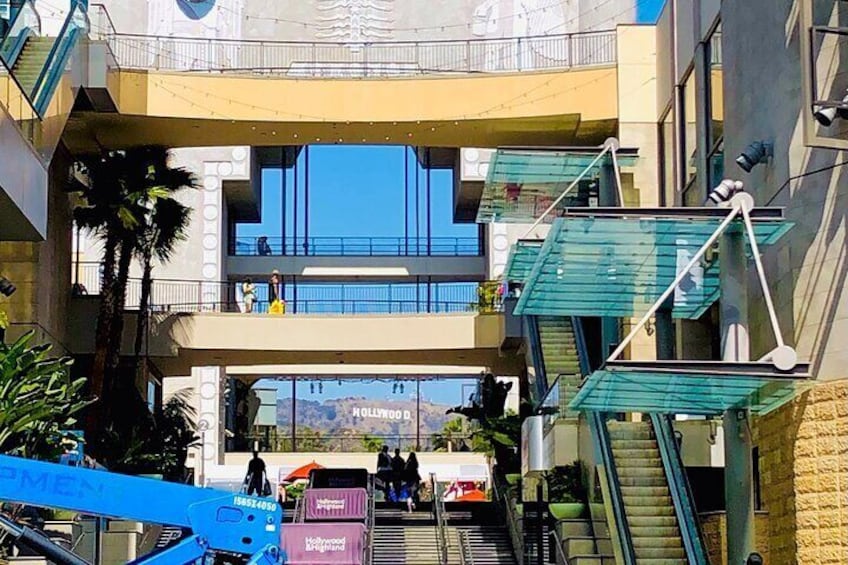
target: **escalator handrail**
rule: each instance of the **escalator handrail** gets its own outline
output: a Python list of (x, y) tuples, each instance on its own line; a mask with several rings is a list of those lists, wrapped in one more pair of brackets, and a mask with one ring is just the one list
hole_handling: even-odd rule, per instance
[(596, 450), (600, 457), (605, 470), (606, 481), (611, 498), (610, 502), (615, 520), (615, 526), (623, 556), (624, 565), (636, 565), (636, 559), (619, 483), (617, 479), (617, 473), (612, 453), (612, 449), (604, 414), (592, 410), (589, 414), (589, 421)]
[(31, 98), (34, 108), (39, 115), (43, 117), (55, 89), (57, 77), (64, 68), (67, 63), (70, 52), (74, 46), (80, 34), (80, 28), (76, 26), (76, 19), (82, 16), (86, 29), (90, 29), (90, 24), (85, 6), (77, 0), (72, 0), (72, 7), (68, 14), (59, 34), (56, 38), (34, 85)]
[[(547, 380), (547, 374), (545, 366), (538, 323), (538, 317), (533, 315), (528, 315), (524, 317), (527, 324), (528, 336), (528, 340), (530, 345), (531, 359), (534, 366), (535, 376), (536, 395), (540, 399), (544, 397), (548, 391)], [(542, 405), (539, 402), (538, 406), (534, 406), (534, 411)]]
[(18, 23), (18, 18), (24, 18), (30, 15), (35, 17), (36, 24), (35, 29), (24, 22), (24, 27), (21, 34), (16, 39), (13, 47), (7, 50), (0, 49), (0, 56), (10, 69), (13, 67), (27, 39), (32, 36), (37, 36), (41, 34), (42, 23), (40, 15), (34, 4), (33, 0), (25, 0), (16, 13), (14, 18), (9, 23), (8, 30), (5, 37), (0, 37), (0, 45), (5, 44), (11, 33), (15, 28)]
[(689, 563), (693, 565), (705, 565), (709, 564), (695, 505), (689, 482), (686, 476), (680, 452), (677, 446), (670, 417), (662, 414), (652, 414), (650, 415), (672, 499), (678, 519), (678, 523)]

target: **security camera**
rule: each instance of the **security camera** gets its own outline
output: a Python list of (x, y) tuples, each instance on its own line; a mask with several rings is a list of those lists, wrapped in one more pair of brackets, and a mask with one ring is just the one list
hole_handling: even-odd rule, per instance
[(842, 119), (848, 119), (848, 95), (847, 95), (841, 99), (841, 105), (829, 107), (819, 107), (814, 110), (813, 115), (818, 123), (825, 127), (830, 127), (837, 116)]
[(769, 143), (757, 141), (748, 145), (736, 159), (736, 163), (746, 172), (750, 172), (757, 164), (767, 162), (768, 158), (773, 155), (773, 146)]
[(4, 277), (0, 277), (0, 294), (8, 298), (17, 291), (16, 286), (8, 279)]
[(737, 180), (725, 179), (709, 193), (708, 200), (717, 205), (730, 201), (734, 194), (743, 191), (744, 185), (742, 182)]

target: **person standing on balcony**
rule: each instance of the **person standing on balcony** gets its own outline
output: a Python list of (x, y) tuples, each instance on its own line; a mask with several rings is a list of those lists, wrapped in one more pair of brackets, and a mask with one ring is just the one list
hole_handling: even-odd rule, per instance
[(245, 313), (252, 313), (254, 304), (256, 299), (256, 289), (254, 284), (249, 276), (242, 284), (242, 291), (245, 308)]
[(272, 314), (285, 314), (285, 305), (282, 299), (280, 276), (278, 270), (274, 269), (269, 280), (268, 287), (269, 313)]

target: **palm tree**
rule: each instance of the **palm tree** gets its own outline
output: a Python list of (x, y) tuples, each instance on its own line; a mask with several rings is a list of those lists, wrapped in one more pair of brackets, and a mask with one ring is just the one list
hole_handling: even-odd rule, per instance
[(168, 166), (168, 151), (161, 148), (151, 148), (151, 161), (155, 163), (152, 173), (154, 182), (168, 193), (169, 197), (159, 198), (151, 203), (150, 209), (141, 228), (135, 249), (137, 258), (142, 266), (141, 292), (134, 347), (134, 354), (138, 364), (149, 320), (149, 306), (152, 283), (153, 259), (166, 264), (173, 257), (177, 244), (185, 240), (190, 221), (191, 209), (173, 198), (175, 194), (184, 189), (198, 187), (198, 181), (194, 174), (183, 168), (172, 168)]

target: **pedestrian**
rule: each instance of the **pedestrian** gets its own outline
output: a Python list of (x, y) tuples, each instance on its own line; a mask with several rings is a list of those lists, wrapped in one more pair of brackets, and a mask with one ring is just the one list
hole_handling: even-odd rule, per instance
[(248, 464), (247, 474), (245, 478), (245, 483), (248, 495), (267, 496), (265, 491), (270, 489), (266, 488), (267, 481), (266, 474), (266, 463), (258, 456), (258, 451), (254, 449), (252, 453), (253, 457)]
[(269, 313), (274, 314), (285, 314), (285, 306), (282, 297), (280, 276), (278, 270), (274, 269), (269, 280), (268, 289)]
[(404, 470), (404, 481), (406, 484), (409, 495), (407, 499), (407, 507), (409, 512), (413, 511), (419, 501), (419, 487), (421, 479), (419, 472), (419, 465), (416, 454), (410, 451)]
[(395, 500), (399, 500), (401, 489), (403, 482), (403, 475), (405, 467), (405, 461), (400, 454), (400, 449), (396, 447), (394, 456), (391, 461), (392, 484), (395, 496)]
[(256, 287), (249, 276), (242, 284), (242, 291), (245, 308), (245, 313), (252, 313), (254, 304), (256, 299)]
[(377, 478), (382, 484), (382, 489), (387, 501), (389, 497), (389, 487), (391, 480), (392, 466), (392, 462), (388, 452), (388, 446), (384, 444), (378, 454), (377, 465)]

